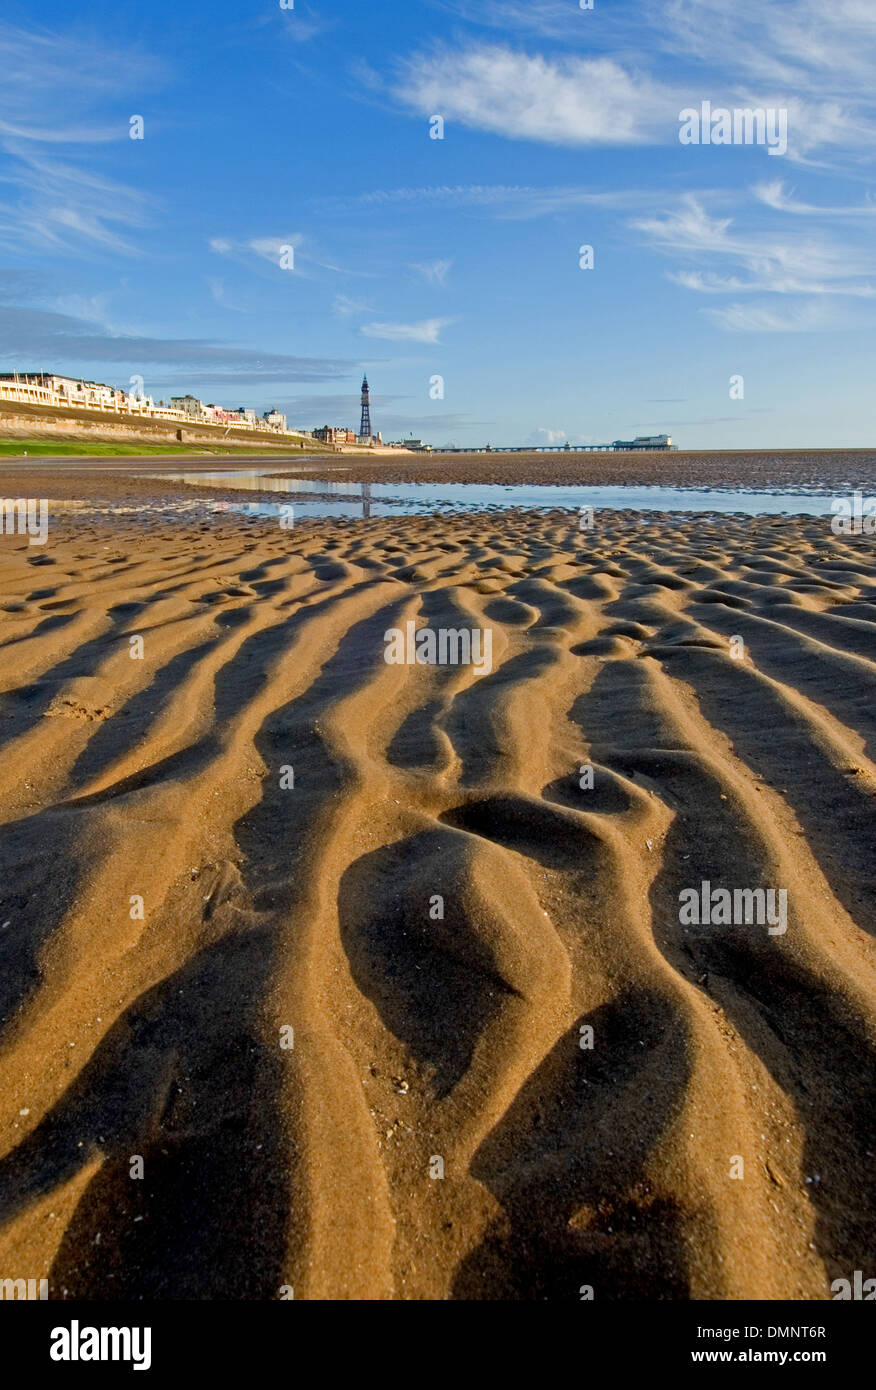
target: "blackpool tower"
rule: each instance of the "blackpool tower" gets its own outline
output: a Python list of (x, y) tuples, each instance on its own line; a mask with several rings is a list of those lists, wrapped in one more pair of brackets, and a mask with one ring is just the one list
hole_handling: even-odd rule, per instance
[(370, 401), (369, 386), (367, 380), (367, 376), (363, 375), (362, 389), (361, 394), (361, 410), (360, 439), (370, 438), (372, 433), (370, 415)]

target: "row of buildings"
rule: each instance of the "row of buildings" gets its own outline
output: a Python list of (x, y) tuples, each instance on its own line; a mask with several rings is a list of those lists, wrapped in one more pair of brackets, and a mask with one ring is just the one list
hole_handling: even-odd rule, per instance
[(313, 438), (332, 445), (355, 445), (361, 443), (368, 444), (372, 442), (382, 443), (382, 438), (379, 434), (374, 437), (370, 436), (366, 438), (361, 437), (354, 431), (345, 427), (331, 426), (327, 425), (316, 429), (312, 432)]
[(47, 373), (0, 373), (0, 400), (19, 403), (133, 416), (184, 424), (215, 424), (273, 433), (303, 433), (288, 430), (286, 416), (273, 408), (259, 416), (254, 409), (243, 407), (232, 410), (204, 403), (190, 394), (171, 398), (168, 404), (158, 402), (143, 393), (142, 382), (132, 379), (133, 392), (101, 383)]

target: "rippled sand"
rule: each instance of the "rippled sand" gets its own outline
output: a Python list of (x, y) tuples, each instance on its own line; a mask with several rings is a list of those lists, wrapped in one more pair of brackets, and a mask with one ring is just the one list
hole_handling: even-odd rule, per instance
[[(661, 1298), (828, 1298), (830, 1280), (864, 1269), (873, 1246), (872, 1137), (876, 579), (872, 537), (835, 538), (827, 521), (599, 515), (592, 534), (565, 518), (513, 515), (279, 527), (242, 518), (173, 524), (73, 517), (54, 522), (46, 548), (0, 536), (0, 804), (4, 823), (0, 853), (0, 1274), (49, 1278), (52, 1298), (271, 1297), (383, 1299), (510, 1298)], [(680, 925), (679, 892), (701, 884), (787, 890), (788, 929)], [(408, 622), (492, 632), (492, 668), (387, 665), (383, 634)]]

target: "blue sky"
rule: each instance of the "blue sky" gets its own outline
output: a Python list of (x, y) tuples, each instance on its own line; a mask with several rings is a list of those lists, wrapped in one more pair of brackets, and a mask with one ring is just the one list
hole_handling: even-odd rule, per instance
[[(435, 443), (597, 442), (669, 431), (683, 448), (866, 446), (876, 443), (876, 4), (871, 0), (620, 0), (584, 9), (574, 0), (295, 0), (294, 9), (259, 0), (156, 0), (129, 8), (111, 0), (5, 2), (0, 33), (0, 369), (47, 368), (121, 384), (137, 373), (156, 399), (188, 391), (221, 405), (284, 409), (293, 425), (356, 424), (362, 368), (372, 382), (372, 422), (389, 438), (413, 432)], [(761, 106), (787, 111), (788, 152), (778, 156), (757, 145), (681, 145), (678, 113), (706, 101), (717, 107)], [(578, 266), (582, 244), (594, 247), (593, 269)], [(430, 139), (430, 117), (443, 116), (444, 139)], [(130, 139), (131, 116), (143, 117), (144, 139)], [(730, 377), (743, 377), (744, 398), (731, 399)], [(444, 399), (430, 397), (431, 380), (442, 376)]]

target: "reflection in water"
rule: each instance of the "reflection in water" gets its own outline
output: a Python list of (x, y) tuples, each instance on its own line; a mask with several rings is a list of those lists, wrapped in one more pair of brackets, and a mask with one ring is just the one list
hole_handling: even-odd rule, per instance
[[(163, 479), (200, 487), (293, 495), (295, 516), (328, 517), (337, 516), (364, 517), (430, 513), (439, 510), (472, 511), (488, 509), (533, 508), (576, 511), (585, 506), (617, 510), (770, 514), (829, 515), (833, 496), (804, 491), (768, 492), (714, 489), (686, 489), (658, 486), (573, 486), (442, 483), (375, 483), (306, 479), (287, 474), (272, 476), (265, 470), (252, 468), (223, 472), (196, 471), (160, 475)], [(284, 505), (263, 500), (249, 503), (226, 503), (227, 508), (265, 517), (281, 516)]]

